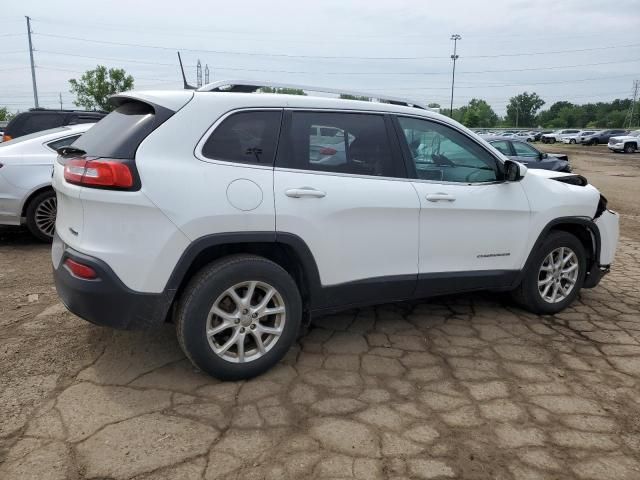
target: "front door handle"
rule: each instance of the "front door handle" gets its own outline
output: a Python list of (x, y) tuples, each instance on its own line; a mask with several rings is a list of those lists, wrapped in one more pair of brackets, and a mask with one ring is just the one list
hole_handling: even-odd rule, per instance
[(296, 198), (308, 197), (317, 198), (322, 198), (326, 196), (326, 193), (320, 190), (310, 187), (301, 187), (299, 188), (293, 188), (285, 190), (285, 195), (289, 197)]
[(437, 193), (431, 193), (426, 195), (426, 199), (431, 202), (435, 202), (444, 201), (453, 202), (457, 199), (455, 197), (451, 195), (446, 193), (439, 192)]

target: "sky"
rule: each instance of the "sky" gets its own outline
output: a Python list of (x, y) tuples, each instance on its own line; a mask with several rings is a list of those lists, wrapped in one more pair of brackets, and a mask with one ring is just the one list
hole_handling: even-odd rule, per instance
[(124, 69), (135, 78), (135, 89), (174, 89), (183, 87), (175, 51), (181, 50), (189, 82), (196, 84), (196, 61), (210, 68), (210, 81), (237, 79), (273, 81), (370, 92), (403, 97), (424, 103), (438, 103), (448, 108), (451, 93), (452, 33), (460, 34), (453, 108), (465, 105), (472, 98), (486, 99), (501, 116), (510, 97), (523, 91), (536, 92), (546, 101), (545, 109), (558, 100), (585, 103), (631, 97), (633, 80), (640, 79), (640, 0), (617, 0), (614, 7), (606, 0), (493, 0), (489, 1), (465, 0), (390, 0), (256, 1), (231, 2), (121, 0), (23, 0), (4, 3), (0, 20), (0, 105), (15, 111), (34, 107), (25, 16), (32, 17), (33, 42), (40, 107), (60, 108), (59, 94), (64, 108), (74, 107), (68, 81), (99, 64)]

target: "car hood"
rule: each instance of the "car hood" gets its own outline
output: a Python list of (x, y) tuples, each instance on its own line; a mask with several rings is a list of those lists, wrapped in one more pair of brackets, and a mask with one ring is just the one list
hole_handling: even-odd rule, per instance
[(623, 136), (618, 136), (610, 137), (610, 141), (613, 140), (623, 141), (632, 140), (638, 140), (638, 137), (634, 137), (626, 135), (621, 135)]
[(533, 175), (538, 177), (549, 178), (557, 178), (567, 176), (576, 176), (572, 173), (560, 172), (551, 170), (541, 169), (527, 169), (527, 175)]

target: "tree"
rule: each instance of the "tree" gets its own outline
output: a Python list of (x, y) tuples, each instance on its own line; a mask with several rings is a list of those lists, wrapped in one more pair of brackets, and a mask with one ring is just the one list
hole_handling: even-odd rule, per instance
[(365, 101), (369, 101), (371, 97), (365, 96), (361, 96), (346, 94), (340, 94), (340, 99), (356, 100)]
[(499, 120), (498, 116), (491, 107), (485, 100), (473, 98), (466, 107), (462, 107), (460, 110), (465, 109), (462, 119), (462, 123), (469, 128), (480, 127), (486, 128), (495, 126)]
[(429, 103), (427, 106), (430, 108), (441, 108), (441, 105), (439, 103), (435, 103), (435, 102), (433, 103)]
[(524, 92), (509, 99), (509, 103), (506, 110), (507, 112), (506, 120), (510, 125), (515, 126), (530, 127), (535, 125), (536, 113), (545, 103), (535, 92), (530, 93)]
[(134, 80), (132, 76), (126, 74), (125, 70), (113, 68), (108, 69), (104, 66), (98, 65), (95, 69), (85, 72), (79, 80), (73, 79), (69, 80), (70, 86), (70, 92), (76, 95), (75, 105), (83, 107), (87, 109), (98, 109), (110, 111), (114, 108), (108, 101), (110, 96), (117, 93), (132, 89), (134, 85)]
[(279, 88), (265, 87), (260, 88), (260, 92), (265, 93), (274, 93), (283, 94), (296, 95), (307, 96), (303, 89), (287, 88)]
[(0, 107), (0, 121), (8, 121), (12, 119), (15, 115), (9, 111), (7, 107)]

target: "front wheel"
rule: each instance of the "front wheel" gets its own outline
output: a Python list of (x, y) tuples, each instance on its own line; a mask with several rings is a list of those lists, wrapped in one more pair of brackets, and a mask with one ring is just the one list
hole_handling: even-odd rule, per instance
[(629, 143), (624, 146), (624, 152), (630, 154), (630, 153), (634, 153), (636, 149), (634, 145), (630, 143)]
[(54, 234), (57, 209), (57, 201), (55, 192), (52, 190), (45, 190), (34, 197), (29, 203), (26, 210), (26, 225), (31, 234), (39, 240), (43, 242), (51, 242)]
[(576, 144), (576, 140), (574, 139), (570, 139), (570, 144)]
[(524, 273), (523, 279), (519, 287), (513, 292), (515, 300), (524, 307), (534, 313), (541, 314), (554, 314), (560, 312), (574, 301), (583, 285), (586, 269), (586, 254), (583, 244), (573, 235), (567, 232), (557, 231), (551, 233), (533, 255)]
[(549, 143), (553, 144), (556, 143), (556, 139), (555, 138), (551, 138), (550, 140), (549, 138)]
[(302, 313), (301, 300), (296, 283), (283, 268), (267, 259), (252, 255), (233, 255), (212, 263), (199, 272), (188, 284), (178, 305), (176, 326), (177, 336), (182, 349), (195, 366), (220, 380), (234, 380), (247, 379), (263, 373), (282, 359), (296, 339), (300, 330)]

